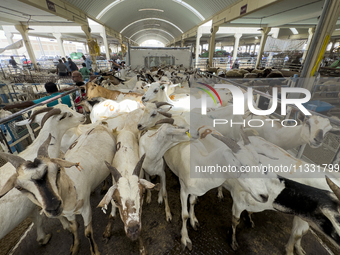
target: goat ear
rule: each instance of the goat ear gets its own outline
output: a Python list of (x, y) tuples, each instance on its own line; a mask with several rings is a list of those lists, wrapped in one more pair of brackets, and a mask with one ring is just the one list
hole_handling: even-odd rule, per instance
[(79, 165), (79, 163), (75, 163), (61, 159), (57, 158), (51, 158), (53, 159), (49, 159), (54, 163), (57, 164), (62, 167), (65, 168), (69, 168), (73, 166), (74, 166), (78, 167)]
[(141, 185), (145, 188), (150, 190), (153, 189), (151, 190), (155, 190), (159, 191), (160, 189), (161, 188), (159, 183), (155, 184), (152, 183), (144, 179), (140, 179), (139, 181)]
[(111, 202), (113, 194), (114, 194), (114, 192), (117, 188), (117, 184), (116, 184), (112, 186), (111, 186), (103, 198), (98, 205), (97, 208), (99, 207), (104, 208), (102, 207), (107, 208), (107, 205)]
[(8, 180), (3, 187), (0, 192), (0, 198), (4, 196), (6, 194), (12, 189), (13, 189), (16, 183), (17, 177), (18, 177), (17, 173), (16, 173), (12, 175)]

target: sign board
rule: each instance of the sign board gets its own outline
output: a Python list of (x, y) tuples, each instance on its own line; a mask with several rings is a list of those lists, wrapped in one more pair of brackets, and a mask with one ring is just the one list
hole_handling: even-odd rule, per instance
[(49, 0), (46, 0), (47, 6), (50, 11), (56, 12), (55, 5), (54, 3)]
[(243, 6), (240, 8), (240, 15), (245, 14), (247, 11), (247, 4)]

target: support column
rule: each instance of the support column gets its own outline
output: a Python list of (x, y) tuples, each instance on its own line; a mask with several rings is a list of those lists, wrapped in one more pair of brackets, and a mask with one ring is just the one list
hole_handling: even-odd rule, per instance
[[(202, 36), (202, 27), (198, 27), (196, 37), (196, 44), (195, 59), (195, 66), (197, 69), (198, 65), (199, 53), (200, 39)], [(202, 51), (203, 49), (203, 44), (202, 46)]]
[[(268, 36), (268, 34), (271, 30), (271, 28), (269, 27), (263, 27), (261, 32), (262, 34), (261, 38), (260, 47), (257, 57), (257, 59), (256, 63), (255, 68), (258, 68), (261, 60), (262, 59), (262, 55), (264, 51), (265, 44)], [(256, 46), (255, 47), (256, 49)]]
[(102, 32), (100, 34), (103, 39), (104, 44), (105, 48), (106, 55), (106, 59), (110, 59), (109, 49), (108, 40), (107, 42), (107, 37), (106, 33), (105, 26), (102, 26)]
[(56, 38), (60, 52), (61, 56), (64, 57), (66, 56), (65, 51), (63, 45), (63, 40), (61, 39), (62, 35), (61, 33), (53, 33), (53, 36)]
[[(324, 4), (320, 18), (314, 35), (311, 42), (302, 71), (300, 77), (308, 78), (313, 76), (318, 69), (331, 36), (335, 28), (336, 23), (340, 13), (340, 1), (334, 0), (326, 0)], [(312, 90), (313, 83), (305, 81), (302, 85), (303, 87)]]
[[(91, 47), (89, 47), (89, 53), (91, 57), (92, 62), (93, 61), (92, 65), (92, 69), (95, 71), (97, 70), (96, 55), (96, 54), (93, 48)], [(81, 25), (81, 29), (82, 29), (86, 36), (86, 38), (88, 43), (92, 40), (91, 31), (90, 27), (87, 25)]]
[(211, 32), (211, 36), (209, 46), (209, 66), (212, 67), (213, 57), (215, 50), (215, 37), (216, 33), (219, 29), (219, 27), (218, 26), (214, 26), (213, 28), (212, 26)]
[(28, 31), (27, 29), (28, 27), (29, 26), (20, 24), (21, 25), (15, 25), (15, 27), (20, 33), (22, 37), (27, 51), (31, 62), (36, 70), (38, 69), (36, 58), (30, 41), (28, 35)]
[(241, 33), (238, 33), (234, 34), (235, 39), (234, 44), (233, 59), (232, 59), (233, 61), (234, 63), (237, 57), (237, 54), (239, 45), (239, 41), (242, 35)]
[(183, 38), (181, 41), (181, 47), (184, 47), (185, 40)]
[[(271, 35), (272, 37), (273, 38), (277, 39), (278, 37), (279, 32), (280, 28), (273, 28), (271, 29), (272, 35)], [(273, 58), (274, 54), (272, 51), (268, 57), (267, 63), (271, 63)]]
[(303, 54), (301, 63), (303, 64), (308, 52), (313, 36), (315, 32), (315, 27), (311, 28), (309, 28), (308, 32), (309, 34), (307, 42), (306, 48)]
[[(14, 34), (10, 32), (6, 31), (5, 30), (5, 35), (9, 44), (13, 44), (14, 43), (13, 38)], [(13, 49), (12, 52), (12, 54), (17, 56), (19, 55), (17, 50), (15, 49)]]

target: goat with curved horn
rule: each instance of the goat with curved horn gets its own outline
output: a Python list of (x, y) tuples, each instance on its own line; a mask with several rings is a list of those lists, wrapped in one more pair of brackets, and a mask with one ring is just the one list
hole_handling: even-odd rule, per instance
[(140, 171), (142, 167), (146, 154), (144, 153), (140, 160), (138, 162), (133, 172), (133, 175), (136, 175), (138, 178), (140, 174)]
[(54, 109), (45, 114), (41, 122), (41, 128), (42, 128), (47, 120), (51, 117), (55, 115), (57, 115), (61, 113), (61, 110), (56, 108), (54, 108)]
[(118, 181), (122, 176), (118, 170), (106, 161), (105, 162), (106, 166), (107, 166), (111, 173), (114, 178), (114, 179), (116, 182), (117, 184), (118, 182)]
[(51, 132), (48, 137), (39, 148), (38, 153), (38, 157), (45, 157), (49, 158), (48, 149), (48, 148), (52, 137)]
[(326, 181), (330, 188), (339, 200), (340, 200), (340, 189), (334, 182), (330, 180), (330, 177), (329, 179), (327, 175), (326, 177)]
[(54, 109), (53, 107), (47, 107), (40, 109), (33, 112), (29, 119), (30, 123), (34, 121), (36, 116), (41, 113), (46, 112), (48, 112)]
[(213, 137), (219, 140), (225, 144), (235, 153), (237, 153), (241, 148), (235, 141), (231, 139), (226, 137), (213, 134), (211, 134)]
[(159, 124), (162, 124), (167, 123), (173, 125), (174, 123), (174, 119), (173, 118), (170, 118), (166, 119), (162, 119), (156, 122), (155, 125), (155, 126)]
[(166, 102), (155, 102), (156, 107), (158, 108), (164, 105), (166, 105), (173, 106), (173, 105)]
[(164, 116), (168, 118), (171, 118), (172, 116), (172, 114), (170, 113), (159, 111), (157, 112)]
[(20, 166), (26, 162), (26, 160), (22, 158), (19, 156), (18, 156), (11, 154), (0, 152), (0, 157), (6, 160), (12, 164), (16, 169)]

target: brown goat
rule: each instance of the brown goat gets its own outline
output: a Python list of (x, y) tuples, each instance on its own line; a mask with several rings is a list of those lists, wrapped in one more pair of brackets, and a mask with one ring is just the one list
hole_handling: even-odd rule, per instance
[(138, 99), (140, 100), (143, 95), (142, 94), (130, 92), (131, 93), (125, 93), (115, 90), (109, 90), (98, 85), (92, 82), (88, 82), (87, 84), (86, 82), (86, 93), (87, 99), (91, 99), (97, 97), (102, 97), (107, 99), (116, 100), (122, 94), (124, 98), (125, 99), (129, 98), (130, 99)]

